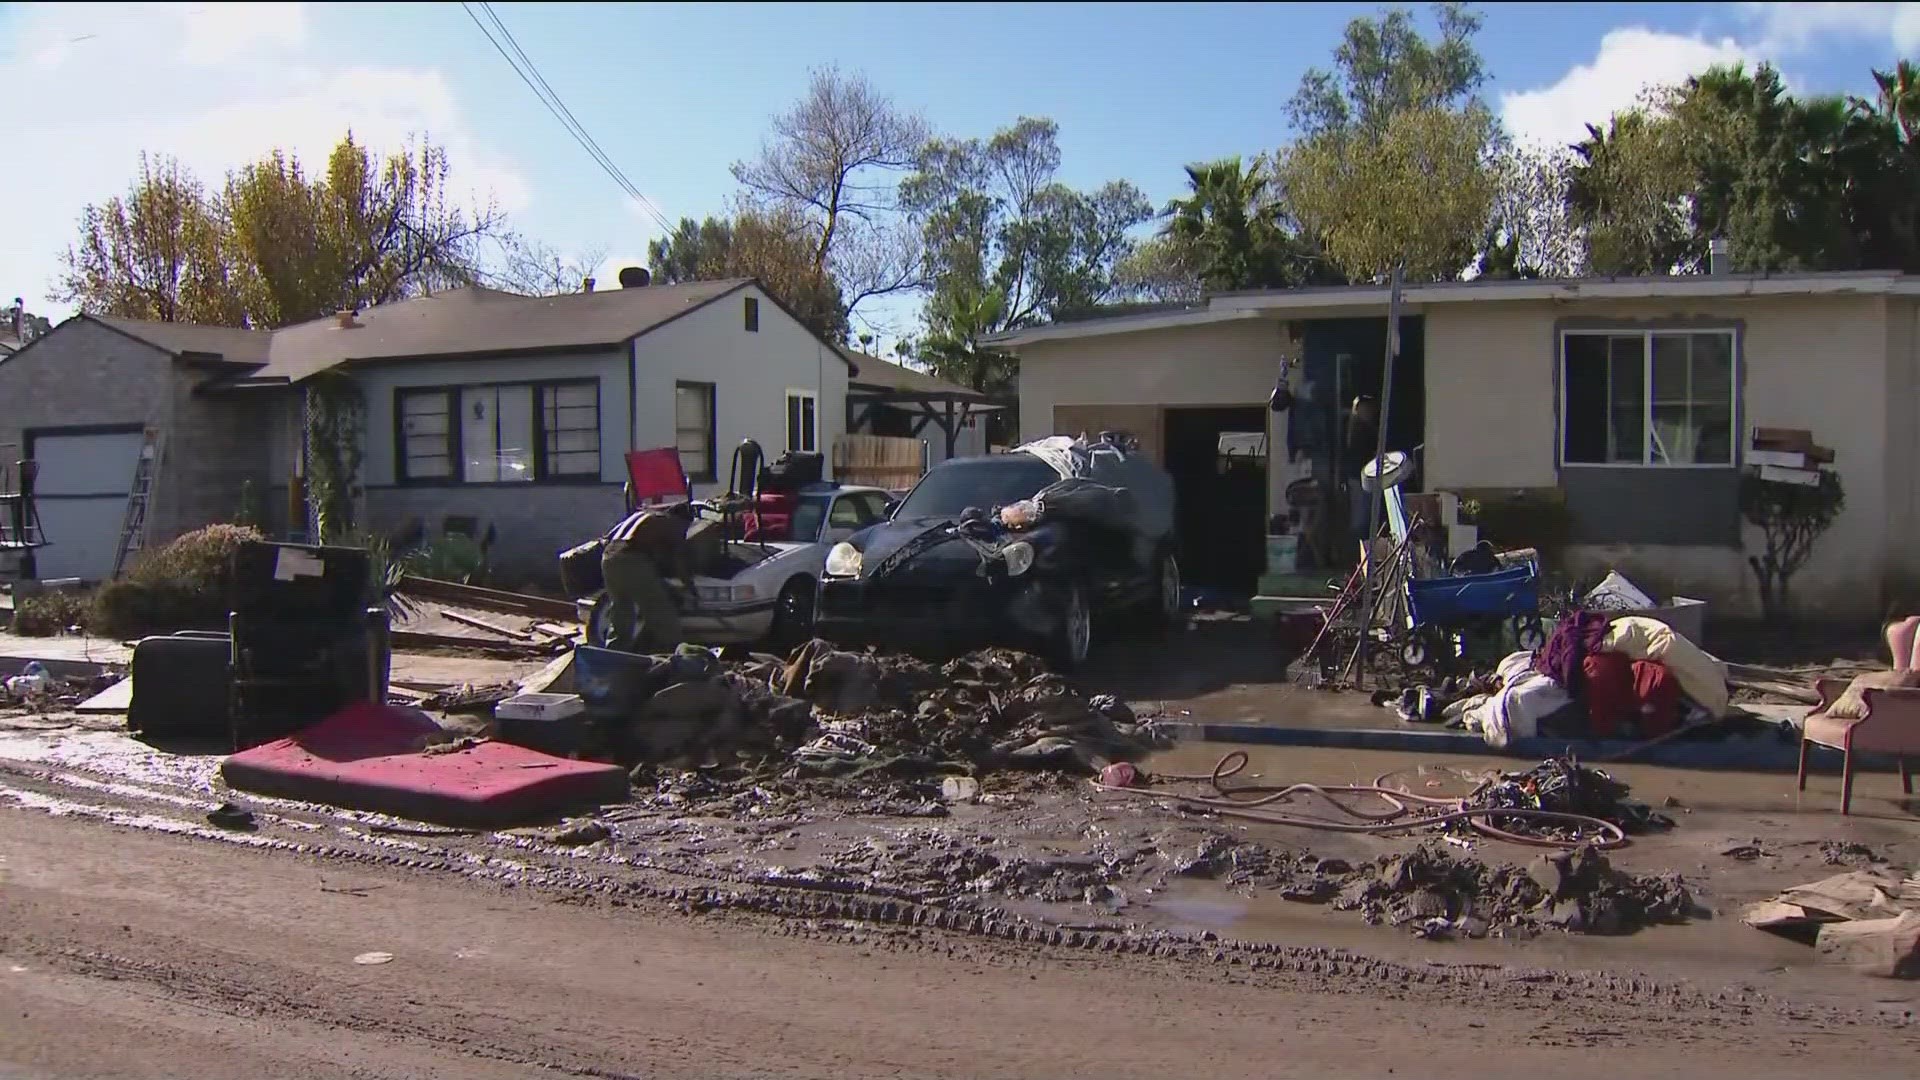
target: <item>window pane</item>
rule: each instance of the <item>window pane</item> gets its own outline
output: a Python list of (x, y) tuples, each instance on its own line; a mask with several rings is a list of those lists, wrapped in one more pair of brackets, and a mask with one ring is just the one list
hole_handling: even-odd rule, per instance
[(1732, 408), (1730, 404), (1695, 404), (1692, 409), (1692, 421), (1696, 436), (1694, 452), (1694, 464), (1732, 465), (1733, 460)]
[(461, 445), (463, 466), (462, 477), (468, 483), (496, 482), (500, 479), (498, 413), (499, 406), (497, 389), (490, 387), (465, 389), (459, 392)]
[(704, 427), (708, 422), (711, 412), (709, 391), (704, 387), (682, 385), (676, 389), (676, 426), (687, 428)]
[(1684, 403), (1690, 401), (1689, 342), (1692, 335), (1662, 335), (1652, 337), (1653, 363), (1653, 399), (1655, 403)]
[(548, 468), (551, 475), (564, 476), (597, 475), (599, 468), (599, 455), (597, 450), (582, 452), (566, 452), (550, 454), (548, 458)]
[(1624, 406), (1617, 406), (1612, 410), (1608, 432), (1608, 452), (1607, 461), (1613, 463), (1644, 463), (1647, 459), (1644, 406), (1633, 404)]
[(798, 451), (802, 448), (799, 442), (800, 416), (800, 399), (792, 395), (787, 396), (786, 447), (787, 451)]
[(816, 401), (810, 396), (802, 399), (803, 422), (802, 431), (802, 446), (804, 451), (811, 452), (817, 450)]
[(1692, 464), (1696, 438), (1688, 406), (1684, 404), (1656, 404), (1653, 408), (1653, 426), (1650, 439), (1650, 460), (1656, 464)]
[(1607, 337), (1587, 334), (1569, 334), (1564, 337), (1562, 383), (1565, 401), (1565, 415), (1562, 419), (1565, 429), (1563, 461), (1576, 463), (1600, 463), (1608, 460), (1608, 388)]
[(552, 406), (563, 409), (572, 408), (583, 408), (592, 409), (597, 406), (597, 385), (564, 385), (555, 387), (548, 387), (545, 391)]
[(1729, 333), (1703, 333), (1691, 335), (1692, 375), (1692, 400), (1699, 404), (1732, 406), (1733, 336)]
[(534, 392), (531, 386), (506, 386), (497, 389), (497, 427), (499, 448), (496, 469), (499, 480), (506, 482), (530, 482), (534, 480)]
[(1645, 392), (1645, 339), (1638, 334), (1609, 338), (1609, 399), (1610, 405), (1607, 461), (1621, 463), (1641, 463), (1647, 460), (1647, 443), (1644, 412)]

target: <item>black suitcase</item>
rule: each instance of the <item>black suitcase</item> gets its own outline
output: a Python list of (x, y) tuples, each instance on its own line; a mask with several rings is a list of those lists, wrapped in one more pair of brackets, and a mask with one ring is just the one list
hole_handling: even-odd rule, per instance
[(150, 738), (206, 738), (224, 740), (230, 738), (230, 639), (224, 634), (190, 632), (176, 635), (148, 637), (136, 643), (131, 664), (133, 686), (128, 715), (128, 729)]

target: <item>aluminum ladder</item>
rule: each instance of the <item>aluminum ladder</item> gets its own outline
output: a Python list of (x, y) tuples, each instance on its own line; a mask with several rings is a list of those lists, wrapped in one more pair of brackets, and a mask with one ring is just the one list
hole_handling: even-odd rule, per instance
[(134, 556), (142, 550), (152, 493), (159, 464), (161, 435), (159, 428), (149, 428), (144, 430), (114, 562), (112, 578), (118, 579)]

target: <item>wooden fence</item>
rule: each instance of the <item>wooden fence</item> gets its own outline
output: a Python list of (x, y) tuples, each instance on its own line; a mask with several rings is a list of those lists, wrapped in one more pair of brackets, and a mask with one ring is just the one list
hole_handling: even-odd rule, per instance
[(833, 448), (833, 475), (840, 483), (876, 486), (894, 490), (910, 488), (926, 470), (927, 445), (920, 439), (859, 434), (844, 434), (835, 437)]

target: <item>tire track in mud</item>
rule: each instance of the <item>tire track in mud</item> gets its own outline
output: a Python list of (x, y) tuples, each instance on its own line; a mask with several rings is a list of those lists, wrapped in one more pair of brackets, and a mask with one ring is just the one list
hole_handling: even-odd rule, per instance
[[(378, 835), (379, 821), (342, 817), (305, 804), (252, 799), (259, 831), (232, 833), (189, 817), (218, 803), (120, 780), (101, 781), (70, 767), (54, 769), (0, 761), (0, 806), (93, 818), (121, 827), (236, 844), (345, 865), (461, 878), (562, 903), (596, 905), (644, 916), (723, 917), (784, 937), (912, 954), (941, 953), (995, 964), (1010, 960), (1119, 964), (1157, 974), (1232, 981), (1291, 990), (1397, 998), (1462, 998), (1550, 1015), (1551, 1021), (1590, 1023), (1604, 1015), (1629, 1020), (1643, 1031), (1650, 1025), (1793, 1023), (1817, 1026), (1904, 1026), (1903, 1016), (1810, 1005), (1741, 988), (1714, 991), (1630, 974), (1431, 961), (1419, 965), (1375, 958), (1347, 949), (1234, 940), (1208, 932), (1049, 924), (973, 896), (936, 898), (896, 887), (663, 865), (646, 853), (612, 853), (560, 847), (505, 833), (427, 837)], [(171, 968), (100, 955), (60, 953), (61, 962), (85, 973), (94, 964), (105, 978), (135, 978), (168, 986)], [(224, 1000), (217, 977), (197, 976), (212, 999)], [(313, 1008), (283, 994), (280, 1009)], [(361, 1018), (386, 1032), (383, 1016)], [(514, 1053), (501, 1060), (538, 1062)], [(8, 946), (36, 953), (32, 942)]]

